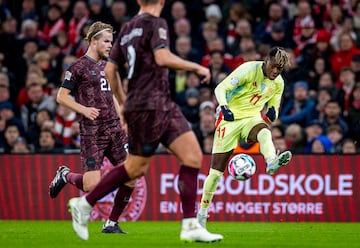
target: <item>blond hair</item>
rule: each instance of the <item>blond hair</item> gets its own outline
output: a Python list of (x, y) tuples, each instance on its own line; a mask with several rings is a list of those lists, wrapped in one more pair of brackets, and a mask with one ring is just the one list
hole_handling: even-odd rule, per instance
[(99, 38), (101, 33), (105, 31), (107, 31), (113, 33), (113, 27), (109, 24), (104, 23), (99, 21), (97, 21), (90, 26), (85, 38), (85, 42), (86, 40), (89, 44), (92, 38), (98, 39)]
[(289, 65), (289, 55), (284, 48), (278, 47), (275, 47), (271, 48), (268, 54), (268, 56), (271, 60), (273, 58), (274, 63), (282, 67)]

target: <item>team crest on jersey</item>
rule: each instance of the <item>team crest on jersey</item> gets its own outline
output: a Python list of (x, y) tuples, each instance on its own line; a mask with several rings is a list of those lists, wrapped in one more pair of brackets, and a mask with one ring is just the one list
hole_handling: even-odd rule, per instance
[(165, 28), (160, 28), (158, 29), (159, 35), (159, 37), (164, 40), (168, 39), (167, 38), (167, 32)]
[(65, 80), (69, 80), (70, 81), (72, 74), (70, 71), (66, 71), (64, 77)]
[(100, 75), (103, 76), (105, 76), (105, 72), (104, 71), (100, 71)]
[(254, 86), (252, 87), (257, 87), (257, 84), (255, 80), (252, 84)]
[(263, 92), (264, 91), (266, 87), (265, 83), (261, 83), (261, 92)]
[(237, 78), (231, 78), (230, 80), (230, 84), (234, 86), (238, 85), (239, 81), (239, 79)]

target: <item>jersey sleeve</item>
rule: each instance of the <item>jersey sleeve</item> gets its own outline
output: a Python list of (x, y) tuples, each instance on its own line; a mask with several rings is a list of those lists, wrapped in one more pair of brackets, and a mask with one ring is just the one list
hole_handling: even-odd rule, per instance
[(153, 32), (150, 38), (150, 45), (153, 50), (154, 51), (160, 48), (170, 47), (169, 46), (169, 35), (168, 28), (167, 24), (165, 20), (161, 18), (157, 18), (153, 25)]
[(74, 66), (70, 66), (67, 71), (65, 71), (64, 77), (64, 81), (62, 82), (61, 87), (68, 89), (71, 91), (74, 89), (75, 82), (77, 81), (77, 71), (75, 66), (73, 65)]
[(220, 83), (219, 83), (214, 92), (217, 100), (220, 106), (227, 105), (228, 105), (227, 98), (228, 93), (233, 91), (240, 86), (245, 84), (250, 81), (249, 80), (250, 71), (248, 70), (252, 69), (246, 64), (243, 64), (237, 68)]
[(268, 107), (274, 107), (276, 111), (277, 115), (276, 119), (279, 115), (279, 112), (282, 96), (284, 89), (284, 81), (282, 77), (280, 75), (276, 80), (276, 89), (273, 96), (272, 97), (268, 102)]

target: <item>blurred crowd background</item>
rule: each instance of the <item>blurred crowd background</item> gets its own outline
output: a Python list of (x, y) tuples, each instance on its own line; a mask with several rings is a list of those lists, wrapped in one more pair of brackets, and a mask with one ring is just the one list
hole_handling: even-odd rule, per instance
[[(291, 65), (284, 70), (285, 88), (279, 118), (271, 127), (276, 148), (281, 151), (289, 149), (294, 153), (303, 154), (325, 153), (330, 154), (359, 153), (360, 134), (360, 1), (352, 0), (300, 0), (296, 1), (286, 0), (273, 1), (261, 0), (167, 0), (162, 15), (169, 25), (170, 49), (180, 57), (199, 63), (210, 68), (212, 79), (210, 85), (202, 85), (194, 73), (182, 71), (170, 71), (169, 79), (172, 98), (180, 107), (196, 134), (204, 153), (211, 153), (213, 137), (215, 130), (215, 114), (217, 103), (213, 93), (214, 87), (241, 63), (253, 60), (262, 60), (271, 46), (282, 46), (289, 52)], [(137, 13), (138, 7), (135, 0), (14, 0), (0, 0), (0, 153), (70, 153), (79, 151), (79, 126), (75, 113), (57, 104), (55, 98), (63, 79), (63, 74), (71, 63), (86, 52), (87, 44), (83, 39), (90, 25), (97, 20), (109, 23), (116, 29), (115, 38), (124, 24)], [(234, 152), (259, 153), (259, 145), (241, 142)], [(126, 90), (126, 68), (121, 68), (121, 76)], [(165, 149), (160, 146), (157, 152), (164, 153)]]

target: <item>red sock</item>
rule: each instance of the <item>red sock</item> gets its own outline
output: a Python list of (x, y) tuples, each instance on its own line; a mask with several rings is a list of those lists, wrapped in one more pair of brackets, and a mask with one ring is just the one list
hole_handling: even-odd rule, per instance
[(180, 192), (180, 196), (182, 204), (183, 212), (183, 218), (192, 218), (196, 216), (195, 211), (195, 203), (197, 195), (196, 196), (197, 186), (197, 180), (199, 169), (186, 166), (182, 165), (179, 172), (178, 187)]
[(109, 220), (116, 222), (117, 222), (121, 214), (127, 205), (130, 199), (132, 193), (134, 189), (133, 187), (129, 187), (125, 185), (121, 185), (123, 186), (120, 186), (115, 197), (114, 201), (114, 205), (112, 209), (111, 213), (109, 217)]
[(111, 171), (105, 174), (105, 175), (97, 185), (86, 197), (86, 199), (91, 206), (94, 206), (98, 200), (99, 200), (103, 197), (130, 180), (130, 179), (123, 165), (120, 165), (115, 167)]
[(83, 175), (78, 173), (68, 172), (65, 177), (67, 182), (73, 185), (79, 189), (83, 191)]

